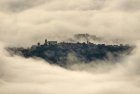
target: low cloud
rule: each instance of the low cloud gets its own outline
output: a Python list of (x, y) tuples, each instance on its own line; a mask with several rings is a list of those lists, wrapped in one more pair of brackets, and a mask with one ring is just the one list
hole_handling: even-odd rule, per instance
[[(0, 0), (0, 17), (1, 21), (0, 26), (0, 55), (1, 53), (0, 62), (0, 94), (47, 94), (45, 93), (54, 94), (118, 94), (140, 94), (140, 85), (139, 83), (140, 79), (140, 75), (139, 71), (140, 67), (139, 63), (140, 45), (139, 47), (140, 33), (140, 26), (139, 28), (140, 20), (140, 11), (139, 6), (140, 2), (137, 0), (97, 0), (73, 0), (69, 1), (65, 0), (25, 0)], [(22, 57), (16, 56), (12, 57), (3, 49), (8, 46), (24, 47), (28, 47), (39, 42), (44, 42), (44, 39), (62, 41), (77, 33), (87, 33), (105, 38), (110, 40), (117, 39), (125, 40), (127, 43), (136, 45), (136, 48), (132, 54), (124, 59), (117, 63), (113, 64), (107, 61), (99, 61), (98, 64), (95, 61), (94, 64), (89, 65), (79, 64), (71, 67), (72, 70), (67, 70), (62, 68), (55, 65), (50, 65), (46, 62), (42, 60), (26, 59)]]

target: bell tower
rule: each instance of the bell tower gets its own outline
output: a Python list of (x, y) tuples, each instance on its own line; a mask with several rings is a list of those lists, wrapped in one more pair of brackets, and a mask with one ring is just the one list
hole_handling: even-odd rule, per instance
[(46, 38), (44, 45), (47, 45), (48, 43), (47, 39)]

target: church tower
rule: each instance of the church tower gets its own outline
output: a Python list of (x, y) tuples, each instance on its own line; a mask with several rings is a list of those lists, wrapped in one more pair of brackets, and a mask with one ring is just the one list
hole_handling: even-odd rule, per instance
[(48, 43), (47, 39), (46, 38), (44, 45), (47, 45)]

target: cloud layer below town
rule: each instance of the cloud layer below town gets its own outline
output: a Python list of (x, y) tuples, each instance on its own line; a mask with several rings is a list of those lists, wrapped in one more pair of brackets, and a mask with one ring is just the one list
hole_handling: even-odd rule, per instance
[[(140, 52), (140, 36), (139, 38), (140, 32), (140, 1), (138, 0), (69, 0), (29, 0), (1, 0), (0, 3), (0, 55), (1, 53), (0, 62), (0, 94), (47, 94), (45, 93), (54, 94), (140, 94), (140, 66), (139, 62)], [(89, 65), (77, 64), (71, 68), (75, 70), (67, 70), (60, 67), (54, 65), (50, 65), (46, 62), (42, 60), (26, 59), (22, 57), (17, 56), (11, 57), (8, 52), (3, 48), (9, 46), (24, 47), (28, 47), (32, 45), (37, 43), (38, 41), (43, 42), (46, 37), (50, 40), (55, 40), (62, 41), (77, 33), (87, 33), (95, 35), (102, 37), (106, 39), (120, 39), (125, 41), (130, 44), (136, 45), (136, 49), (132, 53), (131, 55), (125, 58), (121, 61), (115, 64), (113, 64), (107, 61), (99, 61), (98, 64)]]

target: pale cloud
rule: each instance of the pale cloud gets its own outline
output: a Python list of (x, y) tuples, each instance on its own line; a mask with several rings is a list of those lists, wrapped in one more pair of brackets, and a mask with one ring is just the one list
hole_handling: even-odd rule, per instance
[[(0, 94), (47, 94), (45, 93), (54, 94), (140, 94), (140, 84), (139, 86), (140, 77), (139, 68), (140, 70), (139, 60), (140, 48), (139, 44), (140, 36), (139, 38), (140, 32), (140, 19), (139, 0), (68, 0), (6, 0), (1, 0), (0, 3), (0, 53), (1, 54), (0, 61)], [(107, 61), (97, 62), (100, 64), (87, 65), (83, 64), (71, 66), (74, 71), (67, 70), (54, 65), (49, 65), (48, 63), (41, 60), (27, 59), (17, 56), (11, 57), (4, 49), (5, 46), (23, 46), (27, 47), (37, 43), (38, 41), (43, 42), (46, 37), (50, 40), (57, 40), (62, 41), (66, 39), (76, 33), (88, 33), (110, 39), (118, 38), (119, 39), (124, 39), (128, 43), (132, 43), (137, 46), (132, 55), (124, 59), (116, 64), (108, 63)]]

